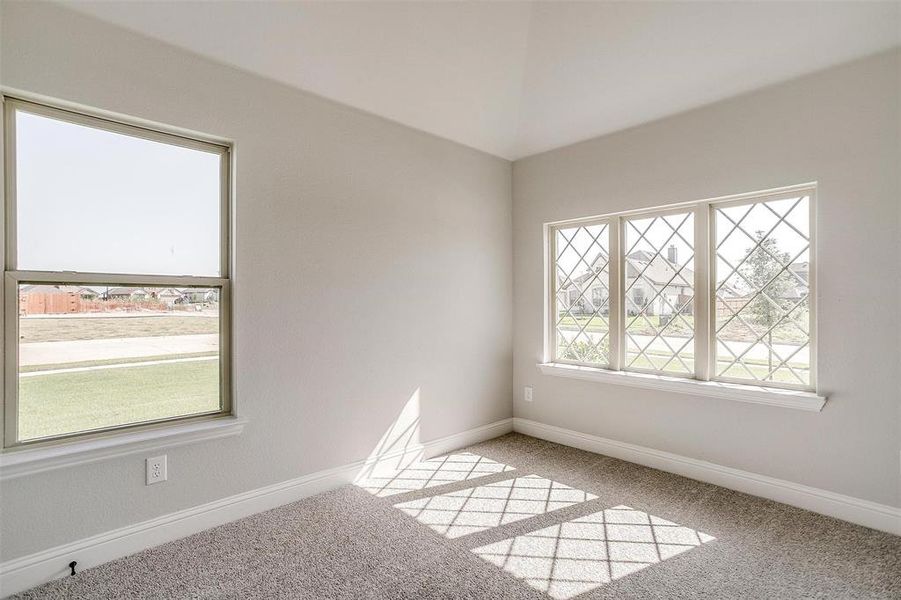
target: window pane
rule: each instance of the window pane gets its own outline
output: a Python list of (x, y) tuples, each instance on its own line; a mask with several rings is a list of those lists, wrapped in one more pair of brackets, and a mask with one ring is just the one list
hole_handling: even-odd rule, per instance
[(556, 282), (555, 315), (556, 358), (590, 364), (607, 366), (609, 362), (609, 226), (605, 223), (557, 229), (555, 233), (556, 255), (555, 260)]
[(693, 336), (694, 234), (693, 212), (665, 216), (629, 219), (625, 220), (625, 285), (624, 292), (626, 359), (625, 364), (627, 368), (687, 375), (694, 374)]
[(220, 276), (220, 155), (171, 145), (53, 119), (17, 110), (16, 119), (17, 269), (30, 270), (209, 276)]
[(219, 288), (125, 287), (121, 286), (24, 284), (19, 286), (19, 319), (18, 440), (23, 441), (188, 415), (220, 411), (219, 374)]
[(715, 209), (716, 242), (715, 287), (716, 301), (716, 376), (761, 382), (773, 382), (806, 386), (810, 384), (809, 291), (809, 253), (810, 247), (809, 196)]

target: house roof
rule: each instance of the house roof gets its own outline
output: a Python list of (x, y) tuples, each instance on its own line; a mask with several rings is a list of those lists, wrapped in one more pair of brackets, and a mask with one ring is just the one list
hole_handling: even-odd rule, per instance
[(694, 276), (694, 271), (687, 267), (672, 262), (661, 254), (655, 254), (644, 251), (636, 251), (626, 256), (627, 272), (627, 278), (638, 277), (640, 273), (643, 278), (650, 280), (654, 285), (661, 286), (671, 285), (682, 286), (693, 286)]
[(145, 289), (137, 287), (115, 287), (108, 290), (108, 295), (130, 295), (136, 292), (140, 292), (147, 293)]
[(20, 288), (20, 293), (40, 293), (45, 294), (68, 293), (73, 293), (81, 295), (88, 294), (96, 294), (92, 290), (83, 287), (67, 285), (37, 284), (25, 285)]
[[(680, 286), (693, 285), (694, 273), (692, 269), (685, 267), (680, 270), (680, 265), (674, 264), (661, 254), (656, 255), (651, 252), (641, 250), (630, 253), (626, 258), (627, 268), (627, 277), (635, 278), (640, 273), (654, 284), (659, 286), (672, 285)], [(595, 275), (599, 267), (599, 262), (607, 262), (607, 252), (602, 250), (598, 252), (591, 262), (591, 270), (573, 279), (574, 283), (582, 283)]]
[[(650, 281), (657, 286), (673, 285), (680, 286), (693, 286), (694, 274), (692, 269), (685, 267), (675, 276), (680, 266), (669, 261), (665, 256), (642, 250), (631, 252), (626, 258), (628, 278), (635, 278), (638, 274), (643, 272), (643, 277)], [(599, 268), (598, 262), (607, 261), (607, 252), (599, 251), (591, 262), (591, 270), (572, 279), (573, 284), (581, 284), (594, 277)], [(799, 262), (789, 265), (790, 270), (806, 283), (809, 276), (809, 262)], [(720, 295), (736, 297), (742, 297), (746, 295), (729, 284), (725, 284), (719, 288)], [(787, 298), (801, 298), (806, 292), (804, 287), (796, 277), (791, 279), (796, 284)]]

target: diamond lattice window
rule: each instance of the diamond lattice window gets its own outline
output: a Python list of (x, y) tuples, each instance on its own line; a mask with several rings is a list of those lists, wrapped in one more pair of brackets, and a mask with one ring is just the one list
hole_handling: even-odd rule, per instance
[(554, 333), (556, 344), (556, 359), (603, 366), (609, 365), (609, 310), (609, 225), (605, 222), (555, 230), (555, 256)]
[(694, 374), (693, 321), (694, 278), (694, 221), (692, 211), (662, 216), (626, 219), (624, 253), (625, 362), (628, 369), (690, 375)]
[(548, 225), (550, 310), (547, 319), (547, 358), (553, 361), (612, 370), (816, 391), (815, 304), (815, 246), (812, 227), (816, 184), (804, 184), (781, 189), (692, 202), (654, 210), (631, 211)]
[(811, 385), (810, 302), (810, 197), (804, 195), (782, 199), (714, 208), (716, 237), (715, 258), (715, 378), (804, 386)]

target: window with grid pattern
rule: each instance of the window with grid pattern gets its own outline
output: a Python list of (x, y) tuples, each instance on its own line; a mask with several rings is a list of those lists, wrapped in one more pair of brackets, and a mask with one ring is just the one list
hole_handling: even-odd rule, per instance
[(624, 306), (626, 317), (624, 330), (625, 352), (625, 368), (638, 371), (664, 372), (685, 375), (693, 374), (693, 284), (694, 270), (693, 215), (690, 211), (657, 216), (643, 216), (623, 219), (625, 234), (623, 258), (624, 276)]
[(810, 245), (809, 195), (714, 207), (716, 239), (714, 270), (715, 330), (715, 377), (729, 380), (809, 386), (811, 382), (810, 329)]
[(681, 204), (659, 210), (628, 212), (549, 225), (551, 309), (548, 319), (548, 360), (597, 368), (803, 390), (815, 390), (815, 313), (813, 215), (815, 184), (807, 184), (778, 190)]
[(557, 358), (563, 361), (601, 365), (609, 365), (609, 236), (608, 225), (605, 221), (581, 226), (557, 229), (555, 233), (555, 297), (554, 322)]

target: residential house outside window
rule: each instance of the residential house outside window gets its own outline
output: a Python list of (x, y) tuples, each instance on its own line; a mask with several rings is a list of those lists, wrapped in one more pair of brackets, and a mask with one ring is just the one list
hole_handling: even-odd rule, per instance
[[(552, 261), (548, 283), (551, 310), (548, 316), (548, 361), (608, 369), (803, 390), (815, 390), (815, 303), (813, 214), (816, 185), (807, 184), (778, 190), (675, 205), (669, 208), (629, 212), (547, 225)], [(590, 310), (575, 309), (573, 298), (584, 299), (588, 287), (592, 290)]]

